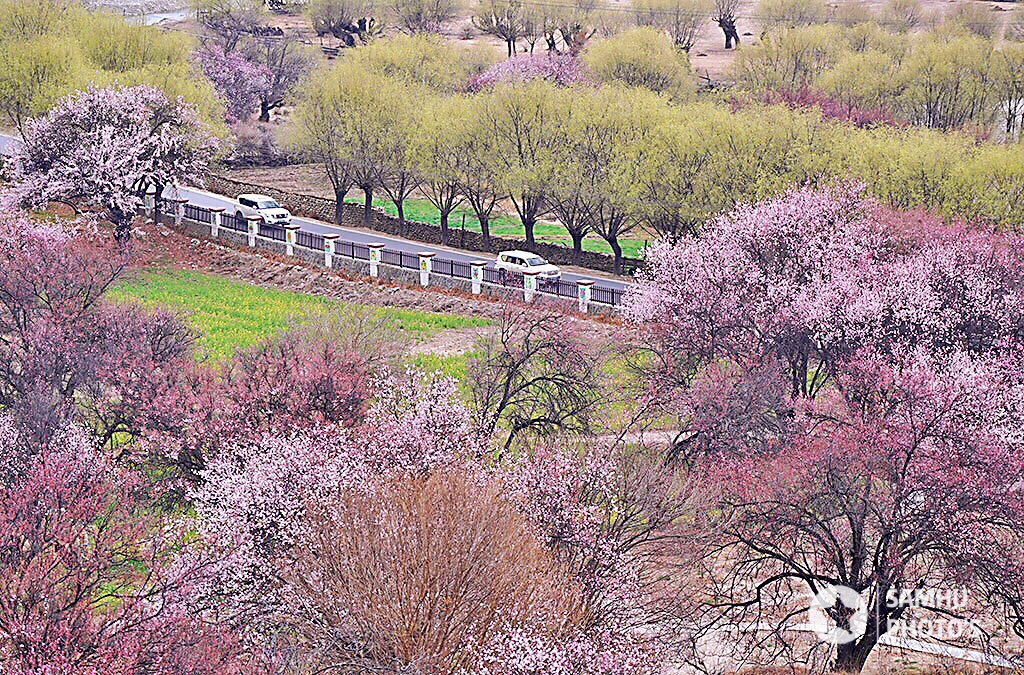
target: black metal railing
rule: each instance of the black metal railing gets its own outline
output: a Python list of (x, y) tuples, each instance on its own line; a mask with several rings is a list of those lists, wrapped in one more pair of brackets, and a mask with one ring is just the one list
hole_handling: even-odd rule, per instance
[(549, 292), (561, 297), (568, 298), (578, 298), (578, 285), (574, 282), (559, 279), (549, 282), (542, 281), (540, 287), (542, 291)]
[(401, 266), (408, 269), (419, 269), (419, 256), (415, 254), (412, 254), (400, 251)]
[(277, 226), (268, 224), (260, 221), (258, 231), (259, 235), (263, 237), (282, 242), (286, 241), (286, 232), (284, 228)]
[(301, 230), (297, 230), (296, 233), (296, 245), (302, 247), (320, 251), (324, 250), (325, 244), (323, 236), (321, 235)]
[(592, 289), (591, 300), (595, 302), (617, 306), (621, 304), (623, 291), (616, 289), (598, 286), (595, 285)]
[(237, 217), (237, 214), (223, 214), (221, 220), (221, 226), (238, 232), (248, 232), (248, 223), (244, 217)]
[(482, 280), (486, 283), (497, 285), (503, 285), (500, 270), (485, 267), (483, 270)]
[(184, 204), (184, 217), (193, 221), (206, 224), (212, 223), (213, 219), (213, 212), (209, 209), (188, 203)]
[[(467, 262), (435, 257), (432, 261), (431, 269), (434, 274), (466, 279), (472, 278), (472, 266)], [(524, 277), (521, 273), (484, 267), (482, 271), (482, 282), (521, 290), (524, 286)], [(420, 261), (418, 254), (384, 248), (380, 250), (380, 263), (411, 269), (419, 269)], [(543, 293), (574, 299), (578, 297), (579, 289), (577, 282), (558, 279), (550, 281), (538, 280), (538, 290)], [(335, 255), (361, 260), (370, 260), (370, 246), (349, 241), (335, 240)], [(591, 292), (591, 301), (598, 303), (615, 306), (622, 304), (623, 290), (595, 285)], [(301, 230), (297, 230), (295, 244), (305, 248), (321, 251), (325, 249), (325, 240), (323, 235)], [(185, 203), (183, 215), (186, 219), (202, 223), (212, 223), (215, 216), (210, 208)], [(223, 213), (221, 217), (221, 227), (239, 232), (248, 232), (248, 220), (238, 214)], [(260, 236), (282, 242), (286, 241), (286, 229), (260, 221), (258, 231)], [(160, 197), (155, 201), (163, 214), (174, 215), (177, 207), (177, 201)]]
[(431, 273), (458, 278), (470, 279), (472, 275), (471, 267), (470, 263), (443, 258), (435, 258), (432, 262)]
[(355, 244), (353, 242), (337, 240), (335, 243), (335, 254), (341, 256), (352, 258), (354, 258), (354, 248)]
[(445, 276), (452, 276), (452, 260), (440, 258), (436, 258), (432, 261), (431, 268), (431, 272), (437, 274)]

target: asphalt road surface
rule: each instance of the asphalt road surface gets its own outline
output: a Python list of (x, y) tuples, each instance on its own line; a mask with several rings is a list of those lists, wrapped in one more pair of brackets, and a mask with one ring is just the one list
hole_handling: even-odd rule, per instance
[[(471, 253), (456, 249), (418, 242), (375, 232), (338, 226), (311, 219), (295, 217), (292, 221), (303, 230), (318, 234), (339, 234), (341, 239), (362, 244), (374, 242), (386, 243), (388, 249), (409, 253), (432, 252), (439, 257), (463, 262), (478, 261), (487, 261), (490, 268), (494, 266), (493, 257), (485, 254)], [(196, 188), (178, 188), (179, 197), (199, 206), (224, 208), (226, 213), (234, 213), (237, 202), (232, 198), (207, 192)], [(595, 280), (595, 286), (623, 291), (628, 285), (627, 281), (596, 275), (590, 276), (565, 270), (562, 275), (564, 281)], [(20, 140), (10, 135), (0, 134), (0, 152), (7, 154)]]

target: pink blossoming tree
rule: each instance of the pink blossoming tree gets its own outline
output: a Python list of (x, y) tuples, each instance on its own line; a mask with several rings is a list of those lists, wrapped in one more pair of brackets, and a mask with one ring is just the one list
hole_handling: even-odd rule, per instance
[(229, 633), (185, 612), (182, 600), (203, 570), (203, 565), (176, 565), (171, 562), (189, 544), (165, 529), (141, 499), (145, 493), (140, 477), (116, 466), (95, 450), (86, 435), (70, 426), (59, 430), (42, 447), (21, 436), (9, 416), (0, 417), (0, 513), (6, 523), (0, 537), (0, 657), (6, 672), (26, 675), (44, 673), (106, 674), (125, 675), (141, 672), (170, 675), (186, 672), (215, 675), (249, 672), (239, 642)]
[(96, 445), (103, 446), (118, 434), (131, 434), (146, 424), (152, 407), (147, 403), (176, 382), (189, 352), (192, 339), (182, 323), (167, 311), (145, 312), (133, 307), (109, 303), (102, 298), (130, 261), (127, 255), (116, 249), (103, 232), (79, 221), (56, 224), (40, 224), (20, 212), (12, 216), (0, 216), (0, 383), (0, 404), (28, 435), (44, 441), (52, 431), (73, 422), (88, 423), (96, 433)]
[(164, 187), (184, 183), (199, 184), (208, 163), (217, 151), (218, 141), (199, 119), (196, 111), (180, 100), (170, 101), (160, 90), (147, 86), (125, 87), (115, 86), (80, 91), (62, 100), (45, 116), (28, 120), (24, 128), (24, 144), (11, 159), (10, 172), (15, 185), (12, 193), (23, 205), (36, 206), (57, 201), (100, 208), (115, 227), (115, 234), (121, 242), (129, 237), (132, 219), (143, 204), (147, 191), (159, 193)]
[(247, 121), (260, 107), (261, 101), (273, 87), (274, 74), (265, 64), (251, 62), (239, 51), (226, 52), (218, 45), (211, 43), (195, 52), (195, 57), (205, 75), (212, 81), (217, 92), (225, 102), (227, 122)]
[[(710, 512), (718, 516), (691, 541), (702, 580), (681, 613), (683, 624), (698, 632), (762, 623), (771, 626), (740, 645), (759, 647), (761, 655), (797, 657), (789, 625), (807, 611), (806, 596), (835, 584), (850, 587), (864, 598), (868, 629), (829, 654), (835, 668), (860, 670), (893, 621), (920, 618), (929, 608), (887, 605), (889, 592), (925, 587), (966, 588), (975, 601), (969, 608), (935, 609), (961, 619), (983, 608), (1003, 610), (1020, 626), (1024, 505), (1018, 490), (1024, 475), (1020, 436), (1024, 310), (1024, 257), (1006, 236), (941, 222), (928, 215), (894, 213), (869, 200), (858, 185), (838, 184), (821, 189), (803, 188), (720, 217), (696, 238), (655, 247), (625, 314), (645, 327), (655, 364), (650, 376), (650, 397), (680, 417), (680, 438), (675, 457), (718, 490)], [(828, 611), (840, 628), (851, 628), (851, 613), (838, 606)]]
[(481, 74), (474, 77), (469, 84), (469, 90), (474, 91), (486, 90), (502, 84), (512, 84), (542, 79), (565, 87), (590, 81), (579, 59), (571, 55), (547, 54), (549, 55), (529, 55), (510, 58), (491, 66)]

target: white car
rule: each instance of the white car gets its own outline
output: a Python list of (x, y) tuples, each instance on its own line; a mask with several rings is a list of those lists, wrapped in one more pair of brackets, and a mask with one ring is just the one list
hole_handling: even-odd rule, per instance
[(543, 258), (531, 252), (515, 250), (499, 252), (495, 265), (498, 270), (521, 273), (529, 271), (538, 273), (538, 278), (542, 281), (552, 282), (560, 279), (561, 271), (557, 266), (551, 264)]
[(274, 199), (265, 195), (253, 194), (241, 194), (237, 198), (236, 218), (260, 217), (265, 224), (282, 226), (290, 223), (292, 218), (290, 212), (284, 208)]

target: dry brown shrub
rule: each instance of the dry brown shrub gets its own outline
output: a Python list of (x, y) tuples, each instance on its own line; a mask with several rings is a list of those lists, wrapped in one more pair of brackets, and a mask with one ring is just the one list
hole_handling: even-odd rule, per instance
[(555, 636), (581, 622), (581, 594), (555, 563), (541, 541), (506, 499), (494, 479), (456, 474), (385, 479), (371, 490), (347, 493), (333, 512), (312, 514), (309, 537), (288, 577), (306, 598), (311, 619), (298, 628), (310, 645), (329, 645), (322, 661), (368, 667), (397, 667), (424, 673), (450, 673), (472, 665), (473, 645), (485, 644), (502, 627), (520, 625)]

